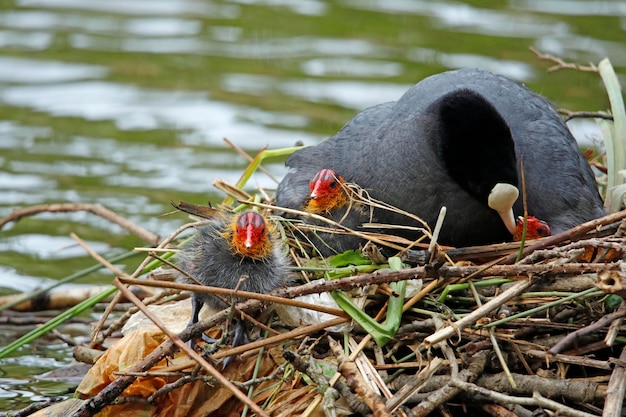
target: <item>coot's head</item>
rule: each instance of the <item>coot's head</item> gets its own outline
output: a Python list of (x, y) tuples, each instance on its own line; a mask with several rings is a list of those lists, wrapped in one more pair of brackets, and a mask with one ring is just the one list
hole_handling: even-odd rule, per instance
[(307, 204), (306, 211), (313, 213), (321, 213), (328, 212), (336, 208), (345, 206), (348, 202), (348, 198), (343, 188), (344, 181), (342, 177), (336, 174), (336, 172), (330, 169), (321, 169), (309, 183), (310, 193), (310, 198)]
[[(527, 221), (526, 240), (535, 239), (546, 237), (551, 235), (551, 230), (548, 224), (544, 221), (537, 218), (533, 216), (528, 216)], [(524, 223), (524, 219), (522, 216), (518, 216), (516, 224), (516, 229), (514, 235), (514, 241), (521, 241), (523, 232)]]
[(235, 217), (230, 229), (227, 233), (230, 237), (232, 252), (252, 259), (263, 259), (271, 253), (271, 244), (268, 227), (264, 218), (261, 214), (253, 211), (247, 211), (241, 213)]

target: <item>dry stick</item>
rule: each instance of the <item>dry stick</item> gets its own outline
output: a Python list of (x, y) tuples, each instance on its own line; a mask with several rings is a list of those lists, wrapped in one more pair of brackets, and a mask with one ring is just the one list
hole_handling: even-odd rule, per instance
[(434, 277), (439, 278), (447, 278), (466, 277), (473, 274), (478, 278), (489, 276), (502, 276), (513, 277), (534, 274), (541, 274), (546, 277), (556, 276), (579, 275), (607, 270), (618, 270), (622, 262), (610, 263), (612, 264), (596, 263), (579, 263), (556, 265), (495, 265), (485, 269), (478, 266), (443, 266), (437, 269), (425, 267), (417, 267), (395, 271), (387, 270), (380, 270), (370, 273), (328, 281), (317, 281), (299, 286), (275, 291), (274, 295), (292, 297), (302, 295), (339, 290), (347, 290), (368, 285), (394, 282), (402, 280)]
[(261, 301), (270, 303), (287, 305), (322, 312), (341, 317), (348, 317), (348, 315), (341, 309), (303, 302), (298, 300), (289, 299), (268, 294), (263, 294), (238, 290), (235, 292), (231, 289), (190, 284), (139, 279), (125, 278), (120, 278), (120, 281), (127, 284), (176, 289), (196, 292), (201, 293), (208, 293), (220, 295), (234, 295), (239, 298), (255, 299)]
[[(622, 416), (622, 406), (626, 389), (626, 368), (623, 366), (616, 366), (611, 376), (606, 393), (605, 407), (602, 416), (605, 417), (618, 417)], [(622, 351), (619, 360), (626, 363), (626, 346)]]
[(459, 379), (454, 379), (450, 381), (450, 385), (457, 387), (467, 392), (473, 398), (479, 396), (504, 405), (513, 404), (528, 406), (538, 406), (557, 411), (559, 416), (584, 417), (597, 417), (595, 415), (573, 409), (557, 402), (544, 397), (535, 391), (532, 398), (511, 396), (487, 389), (472, 383), (465, 382)]
[(567, 122), (573, 119), (578, 118), (590, 118), (608, 120), (613, 121), (614, 119), (612, 115), (608, 113), (604, 112), (577, 111), (571, 111), (566, 109), (558, 108), (557, 112), (565, 116), (564, 122)]
[[(485, 389), (499, 392), (506, 391), (509, 395), (530, 396), (536, 391), (549, 398), (558, 398), (564, 401), (571, 401), (583, 404), (601, 403), (605, 401), (606, 387), (602, 382), (605, 377), (600, 377), (596, 380), (591, 378), (556, 379), (524, 374), (513, 374), (518, 386), (517, 390), (512, 390), (506, 382), (506, 378), (502, 373), (492, 374), (484, 374), (473, 372), (479, 377), (474, 381), (468, 380)], [(438, 390), (450, 383), (449, 375), (434, 375), (427, 383), (423, 389), (428, 392), (415, 394), (410, 400), (414, 402), (424, 401)], [(461, 375), (473, 366), (473, 362), (482, 354), (485, 361), (490, 353), (488, 350), (483, 350), (470, 357), (467, 369), (461, 371)], [(410, 382), (414, 376), (400, 375), (394, 383), (394, 387), (399, 387)], [(476, 401), (470, 394), (466, 394), (463, 398)]]
[(622, 327), (622, 324), (624, 320), (622, 317), (618, 319), (613, 321), (610, 326), (604, 339), (605, 344), (610, 347), (614, 345), (616, 339)]
[(212, 183), (213, 186), (224, 193), (228, 196), (232, 196), (233, 198), (246, 201), (252, 199), (252, 196), (246, 192), (227, 182), (223, 180), (219, 179), (214, 179)]
[(443, 364), (443, 360), (438, 357), (434, 357), (424, 368), (420, 370), (418, 374), (406, 385), (402, 386), (386, 404), (387, 410), (392, 413), (396, 411), (398, 407), (405, 403), (412, 395), (419, 391), (420, 387), (428, 381), (439, 369)]
[(10, 215), (0, 220), (0, 229), (9, 222), (16, 222), (24, 217), (34, 215), (45, 212), (69, 212), (86, 211), (104, 218), (116, 224), (145, 241), (154, 246), (158, 245), (160, 241), (160, 237), (133, 223), (103, 206), (99, 204), (85, 204), (65, 203), (63, 204), (53, 204), (37, 205), (13, 210)]
[[(245, 158), (249, 162), (253, 162), (254, 158), (252, 157), (240, 147), (231, 141), (227, 138), (223, 138), (224, 142), (234, 150), (241, 156)], [(276, 183), (278, 184), (279, 182), (275, 176), (271, 174), (271, 172), (261, 165), (259, 163), (257, 169), (265, 174)]]
[(340, 345), (332, 338), (328, 336), (329, 345), (332, 352), (336, 357), (338, 364), (338, 369), (344, 377), (352, 390), (372, 410), (374, 417), (391, 417), (391, 413), (385, 408), (385, 404), (382, 397), (371, 390), (368, 384), (366, 384), (358, 370), (353, 358), (346, 357)]
[[(441, 283), (441, 279), (437, 279), (430, 284), (409, 300), (403, 307), (403, 312), (407, 311), (410, 307), (416, 303), (429, 293), (433, 289), (437, 287)], [(354, 360), (369, 342), (371, 341), (372, 336), (368, 333), (359, 344), (356, 349), (353, 350), (350, 356), (350, 360)], [(302, 417), (310, 416), (322, 400), (322, 396), (318, 395), (302, 414)], [(340, 375), (337, 371), (329, 381), (330, 387), (333, 387), (339, 379)], [(355, 277), (350, 277), (342, 279), (330, 281), (322, 281), (321, 284), (326, 284), (330, 282), (335, 282), (349, 279)], [(407, 279), (411, 278), (408, 275), (403, 277), (399, 277), (397, 280)], [(384, 271), (377, 271), (376, 273), (366, 275), (372, 275), (384, 273)], [(310, 286), (310, 284), (305, 284), (305, 286)], [(407, 270), (399, 270), (403, 272)]]
[[(514, 388), (516, 388), (516, 384), (511, 374), (511, 372), (503, 355), (496, 337), (494, 327), (488, 329), (489, 338), (492, 344), (492, 347), (510, 384)], [(470, 289), (478, 307), (482, 306), (482, 303), (478, 294), (475, 287), (470, 280)], [(527, 218), (527, 211), (525, 207), (525, 215)], [(444, 345), (443, 341), (440, 345)], [(524, 200), (525, 198), (525, 192), (524, 194)], [(523, 179), (523, 173), (522, 176)]]
[[(387, 399), (391, 398), (392, 394), (379, 372), (374, 367), (374, 366), (370, 360), (361, 350), (354, 361), (358, 369), (363, 376), (364, 381), (370, 386), (372, 390), (382, 394)], [(348, 343), (349, 350), (355, 350), (359, 347), (355, 339), (350, 335)]]
[(589, 367), (598, 369), (609, 370), (613, 369), (613, 365), (604, 360), (597, 360), (584, 357), (562, 354), (551, 354), (541, 350), (530, 349), (528, 350), (524, 349), (523, 353), (529, 357), (543, 359), (547, 361), (553, 361), (577, 365), (583, 367)]
[(297, 328), (291, 331), (267, 338), (263, 339), (233, 348), (223, 350), (212, 355), (216, 359), (221, 359), (222, 357), (233, 356), (266, 346), (275, 345), (284, 341), (294, 339), (298, 337), (314, 333), (321, 330), (348, 322), (349, 318), (340, 317), (320, 323)]
[[(536, 243), (525, 248), (522, 253), (522, 256), (526, 256), (537, 249), (543, 249), (549, 246), (555, 245), (568, 240), (572, 240), (576, 237), (584, 234), (601, 226), (615, 223), (625, 218), (626, 218), (626, 210), (624, 210), (590, 221), (553, 236), (541, 240)], [(501, 263), (508, 264), (513, 263), (517, 257), (517, 253), (514, 253), (507, 256)]]
[[(427, 394), (427, 397), (414, 407), (411, 410), (414, 416), (419, 417), (424, 417), (430, 415), (438, 406), (449, 403), (455, 396), (459, 394), (460, 389), (451, 382), (457, 380), (468, 381), (473, 382), (483, 373), (487, 363), (487, 351), (482, 351), (472, 356), (466, 369), (459, 372), (457, 378), (451, 378), (447, 376), (443, 376), (446, 382), (438, 389)], [(456, 361), (450, 365), (456, 367)]]
[[(328, 281), (316, 281), (298, 286), (279, 289), (272, 292), (273, 296), (265, 294), (247, 293), (239, 290), (236, 294), (242, 298), (246, 297), (278, 303), (288, 303), (274, 296), (291, 298), (314, 293), (320, 293), (338, 290), (348, 290), (373, 284), (389, 283), (408, 279), (429, 278), (435, 274), (442, 278), (465, 277), (475, 273), (477, 278), (488, 276), (516, 276), (532, 274), (541, 274), (545, 276), (553, 276), (578, 275), (606, 270), (618, 270), (621, 263), (606, 264), (602, 263), (573, 263), (575, 264), (551, 265), (496, 265), (484, 270), (477, 266), (443, 266), (436, 270), (424, 267), (417, 267), (395, 271), (387, 270), (380, 270), (375, 272)], [(219, 294), (232, 294), (232, 290), (215, 287), (199, 286), (187, 284), (137, 279), (123, 278), (124, 282), (145, 286), (164, 287)], [(417, 296), (407, 302), (411, 306), (423, 296), (424, 290), (420, 291), (421, 296)], [(435, 280), (426, 287), (429, 291), (436, 287), (439, 281)], [(341, 314), (338, 309), (329, 308), (330, 314)], [(294, 305), (301, 305), (296, 301), (292, 301)]]
[(464, 328), (474, 323), (479, 319), (485, 316), (498, 307), (522, 293), (534, 283), (538, 280), (536, 275), (534, 278), (526, 279), (515, 284), (501, 294), (475, 310), (471, 313), (447, 327), (438, 331), (425, 339), (423, 343), (428, 347), (440, 342), (458, 333)]
[(234, 396), (261, 416), (269, 417), (270, 416), (231, 382), (227, 378), (186, 343), (181, 340), (176, 334), (167, 329), (164, 323), (157, 317), (123, 284), (116, 278), (113, 284), (136, 306), (158, 327), (170, 338), (176, 346), (187, 354), (192, 358), (214, 378), (222, 386), (232, 392)]
[[(100, 344), (116, 329), (112, 326), (101, 332), (101, 330), (114, 307), (119, 301), (122, 295), (118, 292), (110, 303), (93, 330), (91, 335), (92, 345)], [(161, 250), (168, 246), (176, 237), (186, 229), (199, 226), (206, 223), (206, 221), (198, 221), (200, 222), (189, 223), (180, 227), (160, 242), (158, 246), (153, 249)], [(134, 273), (130, 276), (137, 277), (144, 273), (144, 271), (147, 266), (155, 257), (153, 253), (150, 253), (150, 256), (147, 256), (136, 269)], [(95, 259), (102, 259), (98, 254), (91, 254)]]
[(615, 320), (626, 316), (626, 306), (624, 306), (613, 313), (606, 315), (595, 322), (585, 327), (570, 333), (553, 346), (548, 352), (552, 354), (556, 354), (561, 352), (571, 345), (577, 340), (585, 335), (595, 332)]
[[(370, 240), (376, 243), (398, 250), (404, 250), (403, 247), (383, 241), (372, 236), (356, 231), (325, 217), (315, 214), (292, 209), (284, 208), (261, 203), (246, 201), (237, 201), (240, 203), (244, 203), (249, 205), (272, 210), (280, 209), (282, 211), (286, 213), (294, 214), (298, 216), (305, 217), (327, 223), (352, 235), (354, 235), (363, 239)], [(312, 227), (316, 227), (313, 225), (306, 225)]]
[(536, 55), (538, 59), (550, 61), (557, 64), (547, 69), (548, 72), (553, 72), (562, 69), (571, 69), (583, 72), (598, 72), (598, 69), (596, 65), (590, 62), (589, 66), (584, 66), (579, 64), (566, 62), (560, 58), (554, 56), (550, 54), (546, 54), (542, 53), (535, 48), (531, 46), (529, 50)]

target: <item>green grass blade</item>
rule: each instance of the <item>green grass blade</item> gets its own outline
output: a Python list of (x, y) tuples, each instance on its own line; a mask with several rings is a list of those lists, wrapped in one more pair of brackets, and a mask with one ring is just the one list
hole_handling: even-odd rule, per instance
[(112, 287), (99, 294), (90, 298), (63, 312), (43, 325), (33, 330), (0, 350), (0, 359), (4, 358), (22, 346), (40, 337), (60, 325), (67, 320), (78, 315), (86, 310), (91, 308), (99, 302), (105, 299), (113, 294), (117, 291), (117, 287)]
[[(619, 173), (626, 168), (626, 112), (618, 78), (608, 58), (604, 58), (598, 65), (599, 72), (608, 94), (612, 114), (614, 119), (611, 134), (607, 134), (607, 126), (602, 124), (600, 125), (602, 129), (607, 153), (607, 163), (608, 167), (607, 180), (607, 192), (606, 199), (612, 202), (619, 198), (613, 195), (614, 188), (624, 183), (626, 179)], [(621, 206), (613, 206), (609, 208), (613, 212), (619, 210)]]
[[(386, 344), (395, 334), (400, 325), (402, 314), (402, 308), (404, 303), (406, 287), (406, 281), (390, 283), (390, 288), (399, 296), (395, 296), (390, 297), (389, 304), (384, 324), (379, 323), (356, 306), (352, 300), (344, 293), (340, 291), (332, 291), (331, 295), (338, 305), (344, 311), (368, 333), (372, 336), (377, 345), (382, 346)], [(394, 257), (389, 259), (389, 265), (392, 270), (397, 270), (402, 269), (403, 265), (400, 259)]]
[[(100, 264), (96, 264), (68, 276), (46, 287), (25, 295), (24, 297), (9, 303), (0, 306), (0, 312), (11, 308), (24, 302), (37, 297), (63, 284), (74, 281), (89, 274), (104, 268), (104, 266)], [(109, 262), (114, 263), (130, 258), (139, 254), (139, 252), (128, 252), (108, 259)]]

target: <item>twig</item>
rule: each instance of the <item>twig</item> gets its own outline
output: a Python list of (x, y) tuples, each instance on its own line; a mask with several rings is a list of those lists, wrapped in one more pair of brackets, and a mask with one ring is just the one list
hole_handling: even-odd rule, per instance
[(615, 120), (611, 114), (604, 112), (575, 111), (571, 111), (566, 109), (557, 109), (557, 112), (565, 116), (564, 122), (577, 118), (590, 118), (608, 120)]
[(428, 347), (440, 342), (450, 337), (459, 332), (464, 328), (474, 323), (508, 301), (522, 293), (534, 283), (538, 277), (534, 275), (534, 278), (524, 280), (517, 283), (513, 286), (474, 311), (451, 325), (443, 329), (438, 331), (425, 339), (423, 343)]
[(116, 278), (113, 284), (132, 302), (170, 338), (176, 346), (187, 354), (192, 358), (214, 378), (221, 385), (228, 390), (239, 400), (245, 404), (261, 416), (269, 417), (258, 405), (249, 398), (227, 379), (226, 377), (188, 345), (168, 329), (145, 305)]
[(104, 218), (120, 226), (149, 244), (156, 246), (161, 241), (160, 237), (133, 223), (103, 206), (99, 204), (87, 204), (66, 203), (62, 204), (53, 204), (37, 205), (14, 210), (6, 217), (0, 220), (0, 229), (9, 222), (16, 222), (27, 216), (30, 216), (46, 212), (69, 212), (86, 211)]
[(600, 369), (609, 370), (613, 369), (613, 365), (604, 360), (597, 360), (586, 357), (582, 357), (562, 354), (551, 354), (541, 350), (529, 349), (522, 352), (529, 357), (543, 359), (547, 362), (551, 361), (577, 365), (579, 366)]
[[(427, 397), (411, 410), (416, 417), (424, 417), (429, 415), (440, 405), (447, 403), (459, 393), (461, 389), (451, 384), (452, 380), (449, 376), (445, 376), (441, 379), (446, 382), (443, 386), (435, 391), (428, 394)], [(474, 381), (482, 374), (487, 364), (487, 352), (483, 351), (473, 356), (466, 369), (458, 372), (458, 377), (454, 380), (467, 381)]]
[(536, 55), (538, 59), (550, 61), (557, 64), (547, 69), (548, 72), (552, 72), (563, 69), (571, 69), (584, 72), (598, 72), (597, 66), (591, 62), (586, 66), (574, 63), (570, 63), (566, 62), (560, 58), (554, 56), (549, 54), (542, 53), (533, 47), (529, 47), (529, 50)]
[(428, 362), (426, 366), (416, 375), (412, 377), (410, 383), (402, 386), (387, 403), (386, 407), (389, 412), (395, 412), (395, 410), (406, 402), (408, 398), (418, 392), (423, 384), (428, 380), (440, 369), (443, 364), (443, 359), (435, 357)]
[[(551, 398), (562, 398), (566, 400), (587, 404), (605, 402), (606, 390), (604, 384), (597, 382), (592, 378), (559, 379), (514, 373), (517, 388), (513, 389), (508, 383), (506, 377), (503, 373), (491, 374), (479, 374), (478, 378), (473, 382), (477, 385), (488, 390), (497, 391), (519, 396), (531, 396), (535, 390), (542, 395)], [(411, 397), (410, 401), (414, 403), (424, 400), (435, 392), (448, 384), (450, 380), (449, 375), (434, 375), (423, 388), (423, 392)], [(399, 387), (409, 383), (415, 376), (401, 375), (394, 382), (394, 386)], [(472, 361), (480, 355), (486, 360), (489, 351), (481, 351), (472, 356)], [(477, 401), (469, 392), (467, 398)], [(468, 368), (472, 366), (470, 361)]]
[[(610, 378), (606, 394), (605, 405), (602, 416), (605, 417), (618, 417), (622, 416), (622, 408), (624, 397), (626, 390), (626, 368), (623, 366), (616, 366)], [(626, 363), (626, 346), (622, 351), (619, 360)]]
[(452, 379), (450, 384), (466, 391), (473, 396), (479, 396), (501, 404), (516, 404), (528, 406), (539, 406), (553, 410), (564, 416), (579, 417), (596, 417), (595, 415), (576, 410), (554, 401), (550, 400), (535, 391), (532, 398), (511, 396), (486, 389), (477, 385), (463, 381), (459, 379)]
[(49, 399), (31, 404), (23, 409), (18, 411), (1, 412), (0, 417), (25, 417), (33, 415), (37, 411), (50, 407), (50, 406), (63, 400), (63, 397), (54, 397)]
[(346, 380), (352, 391), (356, 393), (359, 398), (365, 402), (372, 411), (375, 417), (391, 417), (391, 413), (386, 410), (384, 402), (382, 398), (371, 390), (362, 378), (355, 364), (352, 359), (345, 356), (340, 345), (332, 338), (328, 337), (330, 347), (338, 362), (338, 369)]
[(615, 312), (605, 316), (593, 323), (585, 327), (575, 331), (569, 334), (556, 344), (549, 350), (549, 353), (554, 354), (560, 353), (579, 339), (585, 335), (595, 332), (615, 320), (626, 316), (626, 307), (622, 307)]
[[(107, 336), (113, 331), (110, 327), (107, 331), (101, 332), (105, 322), (109, 316), (114, 306), (120, 301), (121, 294), (118, 292), (105, 311), (101, 316), (99, 321), (92, 331), (91, 335), (92, 345), (96, 345), (102, 343)], [(199, 222), (186, 224), (180, 227), (160, 242), (156, 249), (162, 249), (170, 245), (171, 242), (181, 233), (186, 229), (200, 225), (205, 222), (201, 221)], [(147, 256), (135, 270), (131, 277), (135, 278), (144, 273), (147, 267), (153, 260), (151, 256)], [(99, 259), (93, 255), (92, 255), (95, 259)]]
[[(269, 303), (282, 304), (325, 313), (341, 317), (347, 317), (347, 315), (343, 310), (326, 306), (308, 303), (301, 301), (279, 297), (269, 294), (262, 294), (253, 292), (241, 291), (234, 292), (235, 297), (258, 300)], [(233, 290), (228, 288), (207, 286), (174, 282), (167, 282), (141, 279), (121, 278), (120, 281), (127, 284), (150, 286), (175, 289), (186, 291), (191, 291), (201, 293), (207, 293), (221, 295), (233, 295)]]
[[(533, 252), (538, 249), (543, 249), (547, 247), (559, 244), (565, 241), (572, 240), (602, 226), (618, 222), (626, 218), (626, 209), (582, 224), (561, 233), (543, 239), (525, 248), (523, 252), (523, 257)], [(511, 254), (506, 257), (502, 263), (513, 263), (516, 258), (516, 254)]]
[(285, 341), (291, 340), (331, 327), (343, 324), (349, 321), (347, 318), (338, 318), (311, 325), (298, 327), (293, 330), (274, 336), (252, 342), (237, 347), (216, 352), (213, 356), (216, 359), (220, 359), (224, 357), (233, 356), (271, 345), (276, 345)]
[[(240, 147), (231, 141), (227, 138), (223, 138), (224, 142), (229, 146), (237, 153), (241, 156), (245, 158), (249, 162), (253, 162), (254, 158), (252, 157)], [(272, 173), (260, 164), (257, 169), (267, 175), (273, 181), (278, 184), (279, 182), (275, 176), (271, 174)]]
[(329, 394), (326, 392), (336, 389), (348, 403), (353, 411), (365, 416), (370, 413), (370, 409), (361, 401), (358, 398), (343, 382), (339, 381), (336, 383), (334, 388), (330, 386), (328, 381), (321, 371), (321, 366), (315, 365), (314, 359), (311, 358), (309, 362), (304, 361), (299, 355), (286, 349), (283, 354), (284, 358), (290, 362), (299, 371), (308, 376), (314, 381), (318, 391), (326, 398)]

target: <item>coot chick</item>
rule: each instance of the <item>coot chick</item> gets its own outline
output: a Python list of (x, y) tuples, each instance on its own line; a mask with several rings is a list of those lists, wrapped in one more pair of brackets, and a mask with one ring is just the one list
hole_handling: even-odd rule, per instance
[(329, 169), (322, 169), (313, 177), (309, 183), (309, 188), (310, 192), (308, 201), (305, 208), (306, 212), (317, 214), (323, 213), (330, 214), (333, 210), (343, 208), (349, 205), (349, 201), (348, 196), (344, 190), (345, 180), (334, 171)]
[[(288, 261), (280, 241), (271, 224), (259, 213), (252, 211), (246, 211), (239, 214), (231, 214), (223, 213), (210, 220), (208, 224), (198, 229), (192, 240), (183, 247), (177, 258), (177, 265), (203, 285), (260, 293), (267, 293), (286, 284)], [(192, 315), (188, 326), (198, 323), (199, 312), (205, 304), (214, 309), (225, 309), (228, 305), (212, 294), (202, 293), (192, 293)], [(237, 319), (232, 343), (233, 347), (247, 343), (247, 334), (244, 323)], [(181, 280), (190, 283), (196, 283), (183, 275)]]
[[(538, 219), (534, 216), (528, 216), (527, 221), (526, 240), (537, 239), (544, 237), (551, 236), (551, 230), (549, 226), (545, 221)], [(512, 239), (515, 241), (521, 241), (523, 233), (524, 219), (522, 216), (519, 216), (516, 222), (516, 229)]]
[[(368, 221), (367, 210), (360, 202), (349, 195), (348, 186), (343, 178), (330, 169), (322, 169), (313, 176), (309, 183), (309, 194), (302, 210), (311, 213), (321, 215), (350, 229), (356, 230), (363, 223)], [(359, 237), (336, 227), (333, 232), (314, 231), (308, 234), (308, 238), (314, 247), (316, 252), (324, 257), (350, 250), (358, 249), (359, 245), (363, 240)], [(307, 223), (327, 228), (334, 228), (329, 223), (305, 217), (301, 220)]]
[[(447, 214), (439, 239), (439, 243), (455, 246), (479, 245), (510, 240), (513, 233), (510, 216), (506, 226), (496, 211), (488, 206), (488, 195), (497, 183), (518, 186), (519, 161), (523, 158), (528, 211), (547, 222), (555, 234), (605, 214), (593, 174), (570, 132), (546, 99), (507, 78), (479, 69), (462, 69), (428, 77), (410, 89), (396, 102), (382, 104), (365, 110), (350, 121), (334, 136), (316, 146), (301, 149), (289, 157), (286, 163), (291, 169), (279, 185), (277, 192), (277, 205), (293, 208), (302, 207), (308, 196), (308, 183), (315, 173), (325, 168), (332, 169), (347, 181), (358, 184), (369, 192), (372, 197), (417, 215), (434, 227), (441, 206), (447, 206)], [(376, 209), (372, 220), (379, 223), (414, 225), (404, 216)], [(514, 206), (515, 215), (523, 214), (522, 204), (519, 199)], [(418, 232), (400, 232), (404, 236), (413, 240), (420, 236)]]

